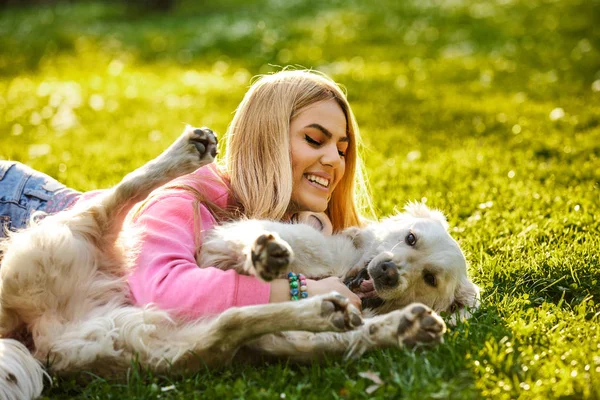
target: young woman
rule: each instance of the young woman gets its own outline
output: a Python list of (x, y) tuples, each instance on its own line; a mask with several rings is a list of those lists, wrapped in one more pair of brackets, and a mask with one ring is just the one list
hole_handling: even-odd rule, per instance
[[(288, 280), (278, 279), (267, 284), (255, 278), (196, 264), (196, 255), (201, 246), (204, 232), (219, 223), (240, 217), (281, 220), (287, 220), (300, 211), (310, 211), (326, 215), (334, 232), (361, 223), (361, 211), (370, 211), (370, 200), (365, 184), (358, 152), (360, 140), (357, 124), (344, 94), (332, 80), (321, 74), (310, 71), (282, 71), (259, 79), (252, 85), (239, 106), (226, 134), (226, 156), (221, 165), (211, 164), (182, 177), (155, 191), (129, 218), (124, 228), (136, 233), (135, 256), (129, 282), (133, 301), (139, 304), (153, 303), (182, 317), (192, 318), (219, 313), (230, 307), (290, 300), (290, 289)], [(75, 201), (84, 201), (89, 194), (80, 194), (20, 164), (1, 162), (0, 167), (0, 218), (14, 228), (24, 227), (32, 209), (53, 213), (70, 206)], [(308, 296), (337, 290), (360, 308), (360, 299), (335, 276), (319, 280), (307, 280)]]

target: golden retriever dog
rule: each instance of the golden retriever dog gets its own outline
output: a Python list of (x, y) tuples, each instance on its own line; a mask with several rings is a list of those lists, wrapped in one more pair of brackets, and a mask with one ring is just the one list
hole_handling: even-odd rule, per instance
[[(87, 370), (101, 376), (121, 376), (134, 361), (157, 372), (183, 373), (205, 367), (225, 365), (236, 358), (264, 356), (283, 357), (300, 360), (317, 358), (327, 353), (357, 356), (368, 349), (440, 343), (445, 331), (444, 321), (425, 304), (408, 302), (418, 299), (440, 309), (465, 301), (462, 295), (464, 261), (455, 243), (435, 237), (446, 234), (426, 218), (416, 215), (399, 224), (397, 246), (411, 246), (403, 255), (392, 244), (392, 234), (378, 240), (382, 228), (394, 226), (393, 218), (364, 231), (351, 231), (325, 240), (341, 242), (348, 250), (345, 259), (323, 261), (319, 256), (326, 253), (322, 243), (300, 244), (280, 233), (287, 243), (272, 234), (251, 241), (250, 251), (255, 253), (257, 275), (269, 278), (281, 272), (271, 267), (282, 246), (288, 251), (287, 267), (294, 247), (292, 267), (301, 262), (304, 271), (319, 267), (319, 274), (340, 272), (334, 265), (368, 266), (368, 274), (384, 304), (377, 309), (381, 312), (404, 307), (387, 313), (366, 318), (345, 298), (336, 293), (294, 301), (229, 309), (217, 316), (191, 321), (182, 321), (153, 306), (139, 306), (132, 303), (126, 280), (129, 262), (121, 231), (127, 213), (154, 189), (181, 175), (213, 161), (217, 142), (212, 130), (187, 127), (183, 134), (160, 156), (128, 175), (116, 186), (91, 200), (79, 203), (72, 209), (31, 222), (28, 228), (12, 234), (1, 243), (3, 254), (0, 270), (0, 399), (29, 399), (41, 395), (46, 374), (43, 366), (58, 375)], [(388, 274), (390, 281), (380, 280), (375, 269), (396, 265), (396, 272)], [(24, 330), (31, 335), (30, 349), (12, 336)], [(364, 251), (378, 243), (382, 251)], [(416, 237), (414, 245), (405, 242), (410, 234)], [(391, 300), (401, 292), (406, 293), (404, 300)], [(321, 260), (322, 265), (310, 266), (310, 260)], [(437, 286), (425, 274), (433, 274)], [(416, 261), (421, 254), (426, 255), (424, 261)], [(440, 243), (439, 252), (433, 247)], [(236, 239), (239, 244), (247, 239)]]
[(362, 286), (373, 290), (363, 291), (363, 315), (384, 314), (404, 307), (415, 302), (423, 303), (437, 312), (457, 313), (463, 318), (468, 316), (468, 310), (478, 307), (479, 289), (468, 277), (466, 260), (457, 242), (450, 236), (446, 219), (440, 211), (430, 209), (423, 203), (409, 203), (401, 213), (367, 225), (363, 228), (353, 227), (334, 235), (323, 234), (320, 229), (327, 228), (327, 219), (318, 214), (302, 213), (300, 218), (309, 223), (289, 224), (273, 221), (251, 220), (229, 222), (210, 231), (205, 239), (203, 249), (199, 256), (198, 265), (209, 265), (224, 269), (234, 269), (243, 274), (254, 275), (268, 281), (277, 277), (285, 277), (288, 272), (302, 273), (309, 278), (319, 278), (329, 276), (339, 276), (352, 290)]

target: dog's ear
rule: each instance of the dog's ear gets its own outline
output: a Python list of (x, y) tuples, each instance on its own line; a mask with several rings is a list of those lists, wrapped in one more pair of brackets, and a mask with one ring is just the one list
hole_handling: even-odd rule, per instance
[(360, 249), (366, 244), (364, 235), (367, 233), (364, 230), (358, 227), (350, 227), (343, 230), (340, 234), (347, 237), (351, 240), (353, 244), (356, 249)]
[(427, 218), (433, 219), (438, 222), (447, 230), (449, 226), (446, 218), (443, 213), (439, 210), (435, 209), (431, 209), (423, 203), (419, 202), (409, 202), (404, 208), (405, 212), (414, 217)]
[(454, 297), (454, 301), (450, 307), (449, 311), (455, 313), (453, 320), (457, 318), (463, 320), (468, 319), (474, 311), (478, 309), (480, 305), (480, 288), (465, 276), (463, 276), (460, 281), (455, 291)]

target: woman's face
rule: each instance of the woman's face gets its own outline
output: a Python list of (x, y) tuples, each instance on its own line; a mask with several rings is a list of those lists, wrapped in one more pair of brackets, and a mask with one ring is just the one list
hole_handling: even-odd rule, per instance
[(314, 103), (300, 110), (290, 124), (290, 141), (293, 177), (293, 186), (290, 211), (305, 211), (322, 212), (326, 210), (330, 196), (344, 174), (345, 170), (345, 154), (349, 145), (349, 138), (346, 133), (347, 124), (345, 116), (341, 108), (334, 99)]

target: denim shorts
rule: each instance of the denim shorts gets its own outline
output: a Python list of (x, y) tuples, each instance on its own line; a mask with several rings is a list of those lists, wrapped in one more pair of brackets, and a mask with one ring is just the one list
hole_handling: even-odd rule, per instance
[(34, 211), (42, 211), (48, 214), (53, 214), (73, 204), (79, 197), (81, 193), (65, 186), (49, 176), (18, 162), (0, 160), (0, 239), (6, 236), (6, 230), (14, 231), (26, 227)]

